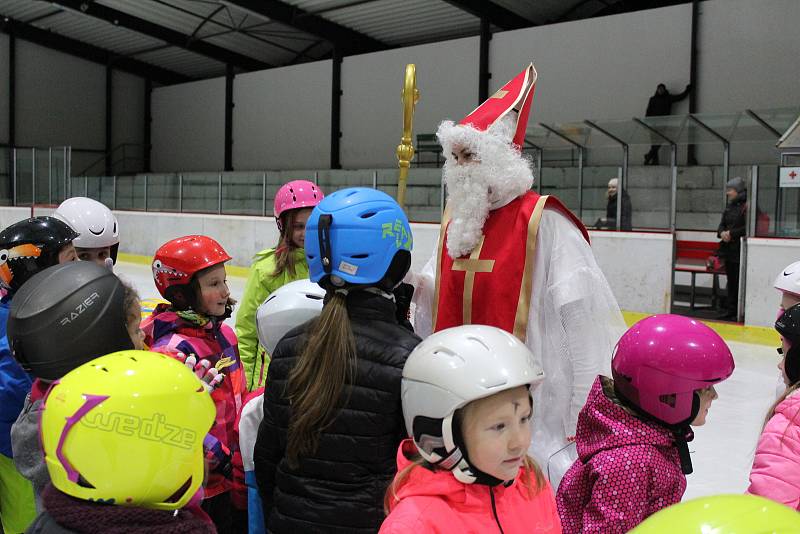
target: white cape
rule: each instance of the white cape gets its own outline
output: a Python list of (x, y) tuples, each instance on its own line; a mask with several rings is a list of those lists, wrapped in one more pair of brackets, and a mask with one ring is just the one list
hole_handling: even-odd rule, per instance
[[(534, 392), (534, 430), (530, 453), (542, 468), (547, 468), (549, 457), (564, 447), (568, 438), (575, 435), (578, 414), (585, 402), (591, 385), (598, 374), (609, 375), (612, 351), (626, 327), (615, 298), (593, 255), (591, 248), (575, 225), (558, 210), (548, 207), (543, 212), (538, 235), (533, 277), (531, 305), (526, 344), (534, 354), (540, 355), (546, 379)], [(432, 308), (434, 295), (437, 251), (421, 271), (406, 279), (415, 286), (415, 332), (423, 338), (432, 333)]]

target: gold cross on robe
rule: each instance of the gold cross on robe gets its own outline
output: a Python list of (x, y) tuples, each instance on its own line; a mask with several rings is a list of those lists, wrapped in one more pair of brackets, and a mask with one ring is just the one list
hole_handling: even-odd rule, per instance
[(452, 268), (453, 271), (466, 271), (462, 306), (462, 310), (463, 324), (471, 324), (472, 298), (475, 274), (479, 272), (486, 273), (492, 273), (495, 260), (483, 260), (479, 259), (484, 242), (485, 235), (481, 239), (471, 253), (468, 259), (461, 258), (453, 261)]

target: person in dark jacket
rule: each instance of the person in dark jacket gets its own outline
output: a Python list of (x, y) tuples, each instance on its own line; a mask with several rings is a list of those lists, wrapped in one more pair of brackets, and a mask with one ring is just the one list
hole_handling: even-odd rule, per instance
[(314, 209), (307, 223), (306, 252), (311, 280), (327, 290), (321, 316), (288, 332), (276, 346), (268, 372), (263, 406), (264, 412), (254, 451), (255, 474), (262, 499), (268, 533), (375, 533), (384, 519), (383, 496), (395, 473), (395, 452), (407, 434), (404, 426), (400, 393), (403, 366), (410, 352), (422, 340), (401, 323), (393, 291), (410, 268), (412, 237), (407, 218), (395, 201), (383, 192), (365, 188), (349, 188), (330, 194)]
[[(672, 104), (682, 100), (688, 96), (691, 89), (691, 84), (687, 85), (683, 92), (676, 95), (671, 94), (663, 83), (658, 85), (655, 94), (649, 100), (645, 115), (648, 117), (655, 116), (665, 116), (671, 114)], [(660, 144), (653, 144), (649, 152), (645, 155), (644, 165), (659, 165), (659, 154)], [(654, 137), (653, 140), (661, 140)]]
[(618, 198), (622, 197), (621, 218), (620, 230), (625, 231), (632, 231), (632, 206), (630, 198), (627, 191), (623, 190), (621, 195), (618, 194), (618, 178), (613, 178), (608, 182), (606, 216), (600, 219), (595, 223), (595, 227), (600, 228), (616, 229), (617, 205)]
[(721, 240), (718, 252), (719, 257), (724, 261), (727, 281), (727, 292), (725, 309), (719, 318), (733, 320), (737, 319), (740, 260), (740, 240), (746, 233), (747, 191), (745, 181), (740, 177), (736, 177), (726, 182), (728, 203), (722, 215), (721, 221), (717, 230), (717, 235)]

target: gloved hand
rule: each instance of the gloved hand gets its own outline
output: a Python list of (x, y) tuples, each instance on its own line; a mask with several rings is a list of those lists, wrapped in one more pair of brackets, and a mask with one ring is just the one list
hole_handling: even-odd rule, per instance
[(220, 386), (225, 376), (212, 366), (210, 361), (206, 359), (202, 359), (198, 360), (197, 356), (193, 354), (186, 355), (180, 351), (175, 357), (180, 361), (188, 368), (193, 371), (203, 384), (207, 392), (211, 393)]
[(232, 461), (233, 455), (225, 445), (210, 434), (206, 434), (203, 445), (206, 460), (209, 471), (223, 475), (227, 479), (232, 479), (233, 466)]

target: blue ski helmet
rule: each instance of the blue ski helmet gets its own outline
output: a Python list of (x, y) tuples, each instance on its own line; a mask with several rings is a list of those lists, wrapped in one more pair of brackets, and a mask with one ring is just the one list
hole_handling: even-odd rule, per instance
[(400, 282), (410, 267), (413, 238), (406, 215), (394, 199), (382, 192), (371, 188), (357, 187), (337, 191), (325, 197), (312, 211), (306, 226), (305, 248), (311, 280), (326, 288), (353, 285), (373, 285), (389, 291)]

